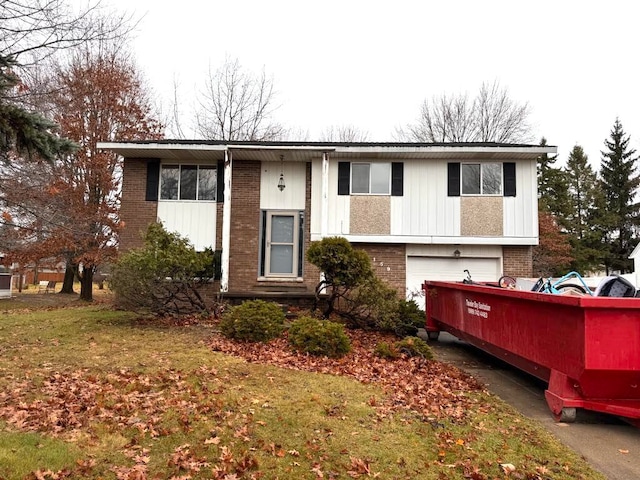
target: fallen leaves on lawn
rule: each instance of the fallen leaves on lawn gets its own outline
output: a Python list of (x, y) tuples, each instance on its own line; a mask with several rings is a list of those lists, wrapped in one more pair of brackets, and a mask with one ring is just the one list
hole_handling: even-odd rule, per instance
[(463, 420), (469, 410), (476, 402), (465, 393), (485, 388), (478, 381), (456, 367), (436, 361), (415, 357), (404, 357), (392, 361), (380, 358), (374, 354), (375, 346), (382, 341), (390, 341), (389, 337), (373, 332), (352, 331), (348, 332), (353, 350), (341, 359), (314, 356), (293, 351), (285, 338), (276, 339), (267, 344), (259, 343), (241, 343), (232, 341), (220, 336), (213, 337), (210, 343), (212, 350), (240, 357), (255, 363), (264, 363), (291, 369), (337, 375), (350, 376), (363, 383), (377, 383), (384, 387), (389, 396), (386, 402), (373, 398), (368, 403), (383, 415), (387, 409), (399, 410), (403, 409), (416, 411), (428, 418), (447, 418), (457, 420)]
[[(158, 427), (162, 415), (169, 411), (174, 412), (180, 420), (183, 429), (188, 430), (190, 416), (201, 414), (221, 415), (222, 405), (217, 405), (215, 396), (193, 395), (193, 387), (187, 384), (180, 372), (168, 370), (160, 372), (152, 377), (123, 369), (100, 378), (85, 369), (67, 373), (51, 372), (40, 386), (27, 379), (14, 382), (11, 388), (0, 392), (0, 417), (9, 424), (21, 430), (46, 432), (54, 436), (64, 434), (71, 436), (80, 429), (89, 428), (96, 420), (119, 428), (134, 427), (141, 434), (157, 437), (167, 433)], [(209, 375), (216, 372), (203, 367), (200, 373)]]
[[(232, 436), (237, 445), (251, 441), (252, 431), (248, 420), (237, 416), (232, 424), (229, 416), (234, 414), (218, 397), (228, 386), (228, 379), (219, 376), (215, 369), (204, 366), (193, 372), (187, 373), (169, 369), (145, 374), (126, 369), (97, 374), (88, 369), (57, 371), (49, 364), (37, 372), (24, 372), (3, 378), (7, 387), (0, 392), (0, 418), (12, 427), (24, 431), (36, 431), (71, 441), (92, 436), (97, 425), (116, 431), (129, 430), (130, 442), (122, 451), (130, 461), (130, 465), (112, 465), (109, 470), (119, 480), (144, 480), (148, 478), (151, 453), (139, 445), (141, 440), (189, 432), (200, 417), (215, 418), (233, 428)], [(352, 352), (340, 359), (312, 356), (292, 351), (284, 337), (266, 344), (236, 343), (219, 336), (210, 339), (210, 347), (214, 350), (241, 357), (249, 361), (298, 370), (348, 376), (364, 383), (381, 385), (387, 394), (383, 398), (371, 397), (368, 402), (381, 418), (398, 411), (416, 412), (428, 421), (438, 425), (437, 419), (463, 420), (476, 403), (466, 392), (484, 388), (475, 379), (453, 366), (421, 358), (402, 358), (392, 361), (380, 358), (373, 353), (378, 342), (391, 339), (376, 333), (350, 332)], [(172, 479), (187, 479), (205, 472), (213, 479), (258, 478), (257, 461), (248, 451), (238, 452), (220, 443), (220, 438), (213, 432), (195, 445), (181, 444), (163, 461)], [(38, 470), (31, 475), (38, 479), (60, 479), (75, 475), (89, 476), (94, 464), (77, 464), (73, 470)], [(345, 468), (350, 477), (376, 477), (369, 460), (350, 456), (350, 464)], [(279, 445), (271, 444), (269, 449), (276, 458), (297, 458), (301, 454), (296, 450), (286, 450)], [(317, 462), (312, 464), (311, 473), (317, 478), (334, 478), (334, 474)], [(341, 418), (343, 404), (336, 404), (327, 411), (327, 415)], [(217, 448), (219, 457), (204, 457), (202, 448)], [(209, 382), (193, 382), (193, 378), (205, 378)], [(168, 415), (176, 420), (168, 425), (165, 419)], [(269, 402), (263, 402), (261, 408), (270, 408)]]

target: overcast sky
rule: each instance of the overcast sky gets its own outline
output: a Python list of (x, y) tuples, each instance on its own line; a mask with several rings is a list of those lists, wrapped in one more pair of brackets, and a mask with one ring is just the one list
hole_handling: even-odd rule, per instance
[(576, 143), (583, 147), (593, 165), (599, 167), (602, 149), (617, 116), (636, 149), (640, 146), (640, 80), (638, 76), (640, 3), (631, 0), (585, 1), (553, 0), (384, 1), (224, 0), (103, 0), (115, 8), (142, 16), (133, 46), (139, 67), (156, 93), (168, 107), (175, 77), (179, 80), (185, 110), (193, 109), (191, 95), (201, 87), (210, 65), (214, 71), (227, 57), (237, 58), (244, 68), (258, 72), (263, 68), (273, 77), (280, 105), (275, 118), (287, 127), (308, 132), (315, 140), (327, 126), (348, 124), (368, 133), (370, 141), (391, 141), (395, 128), (416, 120), (422, 100), (441, 94), (476, 93), (482, 83), (498, 80), (514, 101), (531, 105), (535, 143), (544, 135), (550, 144), (556, 145), (563, 163)]

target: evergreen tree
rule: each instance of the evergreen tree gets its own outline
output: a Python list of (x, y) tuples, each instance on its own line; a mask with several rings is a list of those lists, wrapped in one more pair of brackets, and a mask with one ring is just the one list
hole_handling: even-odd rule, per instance
[(601, 182), (606, 203), (606, 208), (611, 216), (608, 232), (608, 239), (610, 243), (610, 253), (605, 260), (607, 272), (614, 271), (627, 272), (633, 270), (633, 262), (628, 258), (634, 248), (633, 235), (634, 228), (637, 224), (640, 211), (640, 205), (635, 202), (635, 195), (640, 183), (640, 177), (637, 172), (635, 150), (629, 148), (630, 137), (625, 134), (620, 120), (616, 119), (610, 134), (610, 139), (605, 140), (606, 151), (602, 152), (601, 169)]
[(13, 58), (0, 55), (0, 160), (6, 162), (10, 160), (12, 154), (25, 155), (29, 157), (37, 156), (52, 161), (59, 153), (69, 153), (74, 145), (69, 141), (61, 138), (55, 133), (56, 124), (46, 119), (38, 113), (28, 111), (14, 100), (14, 92), (23, 86), (13, 70), (17, 65)]
[[(565, 171), (554, 166), (557, 160), (558, 156), (550, 156), (546, 153), (538, 157), (537, 167), (539, 206), (539, 210), (543, 210), (550, 213), (558, 219), (565, 218), (569, 212), (569, 208), (568, 185)], [(545, 138), (541, 138), (540, 146), (546, 146), (547, 142)]]
[[(573, 259), (569, 236), (561, 225), (561, 221), (568, 216), (569, 206), (568, 187), (566, 173), (561, 169), (554, 166), (557, 160), (557, 155), (551, 156), (545, 153), (538, 158), (537, 166), (538, 192), (539, 201), (538, 207), (539, 243), (533, 250), (533, 268), (537, 275), (546, 276), (564, 274)], [(546, 138), (541, 138), (540, 146), (547, 146)]]
[(602, 261), (602, 251), (597, 247), (599, 239), (594, 237), (591, 222), (597, 209), (596, 200), (599, 186), (596, 174), (588, 162), (588, 158), (582, 147), (576, 145), (569, 155), (565, 171), (568, 187), (569, 208), (568, 213), (561, 221), (562, 225), (570, 236), (574, 260), (571, 264), (572, 269), (581, 272), (587, 272), (598, 268)]

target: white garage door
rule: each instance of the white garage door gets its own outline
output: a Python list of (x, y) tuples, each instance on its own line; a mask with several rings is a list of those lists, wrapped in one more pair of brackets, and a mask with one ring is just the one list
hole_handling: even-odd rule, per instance
[(424, 309), (424, 299), (421, 288), (424, 280), (462, 281), (466, 276), (463, 270), (468, 269), (474, 281), (497, 281), (501, 275), (500, 258), (456, 258), (408, 256), (407, 261), (406, 283), (407, 289), (407, 298), (413, 298)]

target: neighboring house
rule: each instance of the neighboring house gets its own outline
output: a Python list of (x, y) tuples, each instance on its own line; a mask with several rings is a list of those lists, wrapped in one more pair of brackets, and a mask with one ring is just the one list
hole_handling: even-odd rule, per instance
[(164, 140), (99, 144), (125, 157), (121, 213), (126, 226), (121, 235), (121, 248), (126, 249), (142, 245), (141, 234), (149, 223), (159, 219), (167, 229), (187, 236), (197, 249), (221, 250), (222, 274), (219, 287), (227, 296), (254, 297), (275, 295), (304, 296), (312, 295), (321, 273), (306, 261), (305, 252), (310, 242), (329, 236), (341, 236), (369, 253), (377, 274), (401, 292), (419, 291), (424, 279), (461, 280), (467, 268), (475, 281), (496, 281), (501, 275), (532, 276), (532, 247), (538, 243), (536, 159), (541, 155), (556, 153), (556, 147), (489, 143), (444, 143), (440, 144), (199, 141)]

